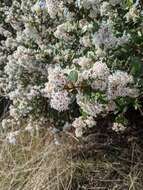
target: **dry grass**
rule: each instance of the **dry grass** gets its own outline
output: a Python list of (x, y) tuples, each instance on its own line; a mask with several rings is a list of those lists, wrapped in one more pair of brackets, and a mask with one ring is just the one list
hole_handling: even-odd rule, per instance
[(68, 145), (56, 146), (49, 140), (47, 136), (43, 137), (44, 138), (38, 137), (26, 138), (21, 137), (19, 141), (18, 145), (14, 146), (3, 143), (0, 148), (1, 152), (0, 169), (0, 190), (47, 190), (70, 189), (71, 182), (75, 167), (74, 168), (67, 146)]
[(14, 146), (6, 144), (5, 142), (1, 143), (0, 148), (0, 190), (143, 190), (143, 154), (141, 148), (137, 143), (133, 141), (128, 148), (121, 149), (118, 147), (112, 147), (112, 150), (108, 151), (97, 151), (93, 150), (94, 154), (90, 156), (77, 147), (81, 147), (81, 144), (73, 141), (65, 140), (61, 145), (57, 146), (52, 143), (49, 135), (45, 134), (42, 138), (38, 136), (31, 137), (27, 135), (23, 135), (19, 140), (18, 145)]

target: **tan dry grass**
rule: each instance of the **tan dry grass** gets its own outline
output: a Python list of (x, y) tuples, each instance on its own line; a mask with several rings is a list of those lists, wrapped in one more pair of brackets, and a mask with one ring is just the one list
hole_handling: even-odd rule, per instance
[(75, 167), (72, 161), (71, 156), (69, 152), (69, 145), (65, 144), (57, 146), (53, 144), (50, 140), (49, 136), (46, 135), (44, 138), (39, 137), (25, 138), (26, 137), (20, 139), (19, 144), (15, 146), (9, 145), (5, 142), (1, 144), (0, 149), (0, 153), (1, 157), (0, 162), (0, 190), (53, 190), (66, 189), (66, 190), (71, 188), (72, 179)]
[[(51, 138), (48, 133), (44, 135), (31, 137), (27, 135), (23, 135), (19, 140), (18, 145), (14, 146), (6, 144), (5, 142), (1, 143), (0, 148), (0, 190), (143, 190), (143, 154), (139, 145), (135, 142), (131, 143), (130, 149), (123, 149), (121, 154), (119, 156), (115, 156), (113, 152), (108, 157), (106, 154), (98, 155), (98, 150), (95, 156), (88, 157), (79, 150), (77, 144), (73, 139), (70, 142), (70, 136), (65, 139), (61, 145), (57, 146), (52, 143)], [(115, 147), (113, 151), (117, 151), (118, 147)], [(75, 155), (77, 150), (77, 156)]]

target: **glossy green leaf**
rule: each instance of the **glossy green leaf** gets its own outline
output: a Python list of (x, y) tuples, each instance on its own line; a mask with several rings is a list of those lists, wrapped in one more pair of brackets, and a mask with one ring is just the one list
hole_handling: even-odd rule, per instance
[(69, 80), (73, 82), (76, 82), (78, 79), (78, 72), (73, 70), (74, 71), (71, 71), (68, 77)]

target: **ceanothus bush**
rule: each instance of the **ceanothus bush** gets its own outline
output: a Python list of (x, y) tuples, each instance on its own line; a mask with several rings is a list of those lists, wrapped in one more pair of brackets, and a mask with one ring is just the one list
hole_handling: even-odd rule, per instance
[[(67, 122), (70, 127), (74, 127), (76, 136), (81, 137), (87, 129), (96, 126), (96, 119), (99, 117), (105, 117), (111, 113), (114, 121), (112, 129), (117, 132), (125, 130), (127, 122), (123, 115), (129, 107), (133, 107), (137, 109), (141, 106), (140, 101), (143, 90), (143, 82), (142, 75), (143, 67), (142, 63), (143, 59), (143, 17), (142, 4), (140, 1), (126, 0), (58, 0), (15, 0), (10, 3), (2, 2), (0, 12), (2, 15), (0, 22), (0, 69), (0, 88), (1, 96), (10, 99), (9, 115), (2, 120), (2, 127), (9, 129), (13, 122), (17, 126), (15, 130), (33, 129), (32, 126), (44, 125), (49, 122), (62, 131)], [(8, 139), (12, 136), (11, 142), (15, 143), (14, 136), (10, 133)], [(21, 124), (25, 127), (20, 128)]]

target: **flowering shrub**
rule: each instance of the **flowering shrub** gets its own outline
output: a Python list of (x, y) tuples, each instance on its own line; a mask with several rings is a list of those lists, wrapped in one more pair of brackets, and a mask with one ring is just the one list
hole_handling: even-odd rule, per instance
[[(140, 1), (133, 2), (132, 0), (110, 0), (106, 1), (102, 0), (24, 0), (15, 0), (10, 3), (1, 2), (1, 10), (2, 15), (0, 29), (1, 40), (0, 47), (0, 65), (1, 69), (0, 76), (0, 91), (2, 96), (10, 99), (11, 103), (9, 109), (9, 117), (4, 119), (2, 123), (3, 128), (9, 127), (9, 123), (18, 123), (16, 128), (19, 130), (20, 123), (24, 123), (26, 129), (29, 122), (46, 123), (48, 120), (61, 130), (65, 126), (74, 127), (76, 136), (80, 138), (88, 128), (95, 126), (97, 117), (104, 117), (111, 113), (114, 121), (113, 130), (117, 131), (123, 131), (127, 122), (124, 114), (129, 107), (133, 107), (137, 110), (141, 105), (140, 100), (142, 96), (143, 88), (143, 84), (142, 75), (143, 67), (142, 63), (143, 59), (143, 16), (142, 5)], [(11, 133), (8, 138), (14, 138)]]

